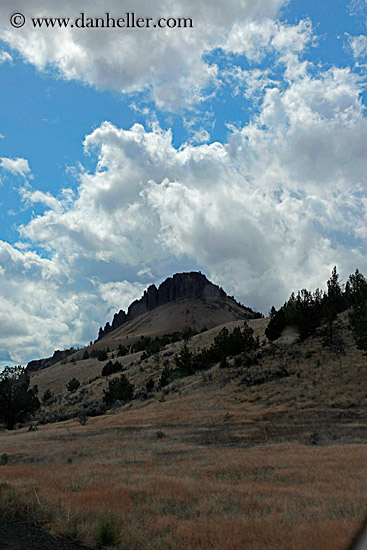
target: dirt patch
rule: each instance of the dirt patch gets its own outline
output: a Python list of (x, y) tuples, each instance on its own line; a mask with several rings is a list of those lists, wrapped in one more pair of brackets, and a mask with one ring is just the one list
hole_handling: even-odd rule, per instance
[(279, 344), (290, 345), (298, 341), (299, 337), (299, 332), (296, 327), (288, 326), (282, 331), (280, 338), (278, 338), (277, 343)]

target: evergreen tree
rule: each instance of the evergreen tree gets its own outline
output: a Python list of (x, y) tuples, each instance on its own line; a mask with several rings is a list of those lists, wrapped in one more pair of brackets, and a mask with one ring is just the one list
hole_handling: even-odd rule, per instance
[[(313, 294), (306, 289), (299, 291), (296, 296), (293, 292), (288, 300), (278, 311), (273, 307), (270, 312), (270, 320), (265, 332), (266, 335), (269, 340), (274, 340), (280, 337), (282, 332), (286, 326), (292, 326), (297, 327), (302, 340), (314, 333), (316, 329), (324, 320), (328, 323), (330, 339), (332, 342), (333, 332), (333, 322), (338, 313), (348, 308), (347, 292), (344, 292), (339, 282), (339, 276), (335, 266), (327, 283), (327, 294), (317, 289)], [(348, 285), (348, 292), (351, 292), (350, 287), (352, 286)]]
[(168, 366), (165, 366), (162, 371), (160, 379), (160, 384), (161, 388), (165, 387), (166, 386), (170, 383), (171, 379), (171, 371)]
[(194, 360), (194, 355), (189, 349), (186, 341), (184, 341), (179, 354), (175, 356), (174, 361), (182, 376), (189, 376), (195, 372), (195, 368), (193, 358)]
[(350, 323), (357, 346), (362, 350), (367, 351), (367, 286), (363, 286), (360, 290), (358, 297), (356, 296), (354, 304), (351, 312), (349, 318)]
[(129, 352), (128, 348), (120, 344), (118, 348), (118, 356), (124, 356), (128, 354)]
[(265, 332), (266, 337), (271, 341), (279, 338), (286, 325), (286, 318), (284, 306), (277, 311), (273, 305), (270, 313), (271, 315), (270, 320), (266, 329)]
[(339, 312), (343, 311), (344, 305), (343, 293), (339, 283), (339, 276), (336, 269), (336, 266), (334, 266), (331, 277), (327, 282), (327, 293), (325, 297), (324, 304), (324, 317), (327, 322), (328, 326), (330, 342), (332, 343), (334, 334), (333, 326), (333, 322)]
[(365, 277), (360, 273), (358, 269), (356, 269), (355, 273), (350, 275), (348, 280), (346, 284), (345, 293), (347, 296), (348, 302), (348, 306), (352, 305), (358, 301), (363, 293), (367, 291), (367, 281)]
[(37, 385), (29, 389), (30, 377), (23, 367), (19, 366), (17, 367), (5, 367), (0, 376), (0, 420), (5, 422), (7, 429), (11, 430), (14, 429), (16, 422), (22, 422), (26, 420), (40, 407), (40, 403), (37, 397), (38, 390)]
[(109, 382), (108, 390), (104, 390), (104, 395), (103, 400), (106, 404), (108, 406), (112, 405), (116, 400), (123, 401), (130, 401), (133, 397), (134, 387), (123, 373), (119, 378), (115, 378)]
[(155, 384), (152, 378), (150, 378), (146, 383), (146, 390), (149, 392), (153, 390), (155, 385)]
[(67, 384), (67, 387), (68, 391), (73, 392), (71, 391), (76, 391), (80, 386), (80, 382), (74, 376), (72, 379), (71, 378)]
[(102, 349), (103, 350), (98, 350), (98, 352), (97, 357), (98, 361), (103, 361), (108, 359), (108, 356), (106, 350)]
[(124, 367), (123, 366), (120, 362), (116, 361), (114, 363), (110, 360), (105, 365), (102, 370), (102, 376), (107, 376), (114, 373), (120, 372), (122, 371)]

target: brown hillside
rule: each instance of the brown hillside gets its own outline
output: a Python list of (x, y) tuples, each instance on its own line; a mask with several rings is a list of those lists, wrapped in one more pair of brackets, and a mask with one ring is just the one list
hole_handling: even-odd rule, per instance
[[(258, 404), (263, 407), (308, 418), (329, 411), (334, 416), (347, 410), (349, 414), (365, 414), (366, 400), (366, 359), (356, 346), (348, 325), (348, 317), (346, 313), (340, 314), (337, 322), (339, 349), (325, 346), (322, 332), (300, 344), (292, 339), (281, 339), (273, 344), (267, 343), (264, 333), (268, 320), (258, 319), (247, 321), (262, 342), (258, 355), (258, 363), (248, 368), (241, 364), (241, 358), (230, 360), (228, 368), (222, 369), (217, 364), (207, 371), (174, 381), (160, 392), (156, 391), (131, 403), (133, 408), (159, 401), (163, 397), (167, 400), (177, 393), (194, 397), (196, 391), (203, 391), (214, 400), (219, 394), (228, 401), (228, 406), (242, 407), (246, 404)], [(165, 364), (174, 369), (174, 356), (181, 350), (182, 342), (167, 345), (158, 355), (142, 360), (142, 351), (118, 358), (114, 349), (121, 340), (116, 340), (108, 355), (108, 360), (101, 361), (93, 357), (82, 361), (80, 352), (47, 369), (32, 374), (32, 382), (38, 385), (41, 396), (48, 387), (56, 395), (44, 409), (45, 416), (70, 417), (83, 410), (87, 411), (102, 402), (103, 391), (117, 374), (101, 377), (102, 367), (110, 360), (118, 360), (125, 368), (124, 373), (134, 385), (137, 392), (144, 390), (146, 383), (151, 377), (157, 385)], [(192, 337), (188, 344), (193, 351), (209, 346), (224, 325), (231, 331), (236, 326), (242, 326), (244, 321), (233, 321)], [(66, 383), (74, 376), (81, 382), (80, 388), (74, 392), (67, 392)], [(282, 370), (285, 366), (289, 374), (283, 378)], [(105, 340), (112, 345), (113, 340)]]
[[(182, 340), (167, 346), (160, 354), (158, 366), (157, 358), (153, 356), (143, 361), (141, 359), (143, 352), (132, 353), (122, 357), (117, 357), (116, 351), (120, 343), (132, 342), (133, 338), (127, 339), (123, 334), (121, 339), (116, 338), (120, 328), (107, 337), (86, 349), (90, 351), (97, 348), (104, 349), (109, 348), (108, 360), (103, 361), (93, 358), (82, 360), (84, 349), (58, 363), (40, 371), (31, 372), (31, 384), (38, 385), (40, 397), (49, 388), (54, 394), (54, 398), (49, 405), (44, 406), (45, 413), (55, 417), (66, 416), (73, 416), (82, 410), (102, 402), (103, 391), (107, 386), (107, 381), (112, 379), (117, 374), (106, 377), (101, 376), (103, 366), (110, 360), (118, 360), (126, 369), (125, 373), (138, 390), (151, 376), (157, 381), (160, 376), (165, 362), (173, 365), (173, 356), (181, 350)], [(195, 350), (210, 346), (216, 336), (224, 326), (233, 331), (234, 326), (243, 326), (244, 320), (222, 324), (200, 334), (193, 336), (190, 340), (190, 347)], [(264, 333), (268, 319), (257, 319), (248, 321), (260, 338), (264, 339)], [(74, 376), (81, 382), (80, 388), (75, 392), (67, 392), (66, 383)], [(133, 339), (138, 339), (137, 333)]]
[[(38, 431), (28, 432), (26, 428), (0, 433), (0, 447), (8, 456), (8, 463), (0, 467), (0, 511), (19, 517), (26, 514), (27, 521), (38, 521), (52, 531), (96, 547), (97, 535), (109, 520), (116, 526), (114, 546), (139, 550), (215, 550), (263, 549), (308, 550), (312, 548), (347, 550), (365, 517), (367, 510), (367, 453), (365, 444), (367, 433), (366, 358), (356, 347), (344, 312), (335, 323), (336, 347), (326, 346), (323, 329), (301, 344), (288, 336), (270, 345), (263, 337), (267, 319), (248, 321), (261, 340), (257, 364), (245, 367), (242, 356), (230, 359), (227, 368), (216, 364), (207, 370), (172, 382), (160, 391), (140, 392), (148, 379), (158, 380), (165, 362), (172, 366), (174, 354), (182, 347), (180, 342), (166, 346), (159, 357), (141, 358), (141, 352), (118, 359), (126, 366), (125, 374), (141, 395), (130, 404), (119, 404), (105, 415), (89, 419), (84, 427), (73, 418), (63, 422), (38, 426)], [(100, 375), (104, 363), (94, 359), (76, 360), (71, 355), (60, 364), (32, 374), (32, 381), (39, 385), (41, 394), (48, 386), (56, 395), (41, 412), (40, 417), (76, 416), (101, 400), (104, 389), (115, 374), (103, 379)], [(209, 346), (222, 327), (216, 327), (189, 339), (189, 347), (196, 349)], [(66, 383), (73, 375), (81, 381), (81, 386), (76, 392), (66, 392)], [(225, 325), (230, 330), (243, 320)]]

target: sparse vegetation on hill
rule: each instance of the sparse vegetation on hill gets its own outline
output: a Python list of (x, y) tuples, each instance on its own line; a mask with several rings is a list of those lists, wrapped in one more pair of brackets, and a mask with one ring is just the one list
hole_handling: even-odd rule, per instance
[[(154, 339), (148, 336), (142, 336), (136, 343), (132, 344), (129, 350), (130, 353), (135, 353), (140, 351), (144, 351), (144, 355), (143, 359), (150, 357), (150, 356), (160, 352), (165, 346), (169, 345), (181, 340), (185, 336), (177, 332), (176, 333), (163, 335), (162, 337), (155, 337)], [(191, 336), (194, 333), (190, 333)]]
[(259, 341), (255, 338), (253, 329), (245, 322), (242, 331), (239, 327), (235, 327), (231, 333), (224, 327), (214, 339), (214, 343), (207, 349), (203, 349), (196, 353), (190, 351), (185, 341), (179, 353), (175, 356), (174, 360), (179, 376), (188, 376), (193, 374), (197, 371), (208, 369), (215, 363), (220, 363), (225, 366), (227, 358), (242, 354), (246, 356), (259, 347)]
[(53, 365), (58, 363), (62, 360), (64, 360), (69, 356), (73, 354), (77, 351), (77, 348), (72, 347), (64, 350), (56, 350), (52, 357), (36, 360), (30, 361), (27, 366), (26, 369), (28, 373), (47, 368)]
[(272, 341), (280, 337), (284, 329), (288, 326), (297, 327), (301, 341), (314, 333), (323, 322), (327, 324), (329, 341), (333, 342), (334, 337), (333, 322), (338, 314), (352, 307), (351, 324), (355, 336), (360, 345), (367, 345), (366, 313), (367, 309), (367, 281), (357, 268), (355, 274), (351, 275), (343, 287), (339, 282), (339, 276), (335, 266), (327, 283), (327, 292), (318, 289), (312, 293), (305, 289), (298, 291), (297, 296), (293, 293), (285, 304), (278, 310), (272, 307), (270, 313), (270, 319), (265, 335)]

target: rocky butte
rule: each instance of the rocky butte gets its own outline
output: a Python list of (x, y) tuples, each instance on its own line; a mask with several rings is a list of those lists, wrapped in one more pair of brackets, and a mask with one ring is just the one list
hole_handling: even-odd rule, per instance
[(200, 272), (189, 272), (185, 273), (178, 273), (168, 278), (157, 287), (153, 284), (145, 291), (141, 299), (134, 301), (129, 307), (126, 314), (122, 309), (114, 315), (112, 323), (107, 322), (104, 328), (100, 328), (98, 336), (98, 340), (128, 322), (147, 312), (165, 304), (179, 300), (186, 299), (202, 299), (208, 302), (217, 302), (226, 301), (243, 310), (243, 318), (251, 318), (257, 315), (251, 309), (240, 304), (232, 297), (228, 297), (222, 288), (212, 283)]
[[(157, 287), (153, 284), (146, 289), (141, 299), (133, 301), (126, 312), (121, 310), (114, 315), (112, 323), (107, 322), (104, 328), (99, 329), (98, 337), (94, 344), (98, 344), (101, 339), (121, 327), (127, 333), (115, 334), (115, 340), (126, 345), (125, 339), (140, 338), (142, 334), (161, 335), (169, 332), (182, 331), (186, 325), (187, 319), (185, 313), (189, 307), (191, 311), (191, 319), (198, 329), (203, 327), (210, 328), (231, 321), (242, 319), (249, 319), (261, 316), (248, 308), (237, 302), (233, 297), (229, 297), (222, 288), (212, 283), (200, 272), (188, 272), (184, 273), (178, 273), (168, 278)], [(32, 372), (45, 369), (59, 363), (79, 350), (73, 348), (55, 351), (52, 357), (30, 361), (27, 366), (27, 371)], [(166, 309), (163, 313), (161, 306), (170, 307), (169, 316)], [(153, 312), (155, 310), (150, 319), (145, 318), (147, 313)], [(135, 326), (131, 328), (131, 320)], [(194, 302), (197, 308), (192, 308)]]

